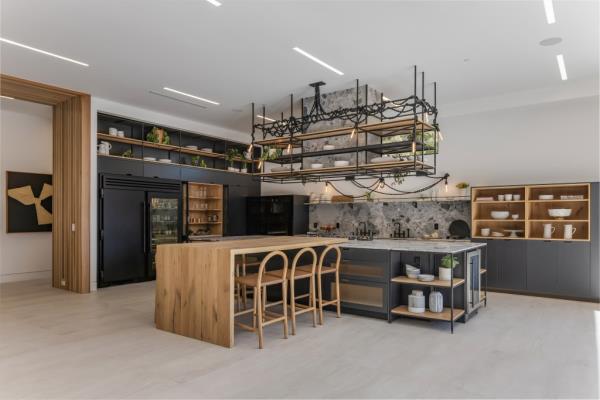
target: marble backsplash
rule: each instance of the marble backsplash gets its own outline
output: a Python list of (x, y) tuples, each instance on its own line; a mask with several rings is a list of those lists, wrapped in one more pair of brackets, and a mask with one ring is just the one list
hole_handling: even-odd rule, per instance
[(345, 236), (354, 231), (360, 222), (367, 222), (367, 229), (374, 231), (376, 237), (389, 237), (395, 230), (394, 221), (400, 221), (401, 230), (410, 229), (410, 237), (417, 238), (433, 232), (435, 223), (439, 224), (439, 232), (441, 239), (449, 236), (448, 228), (451, 222), (455, 220), (463, 220), (470, 225), (470, 216), (471, 210), (469, 201), (428, 201), (426, 202), (393, 202), (387, 203), (381, 202), (348, 204), (344, 203), (338, 204), (322, 204), (309, 206), (309, 227), (312, 231), (316, 222), (319, 226), (340, 224), (339, 234)]

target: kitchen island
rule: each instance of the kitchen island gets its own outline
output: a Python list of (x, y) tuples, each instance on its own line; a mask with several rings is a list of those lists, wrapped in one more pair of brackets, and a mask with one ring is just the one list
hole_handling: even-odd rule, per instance
[[(448, 321), (453, 332), (455, 320), (465, 322), (476, 313), (479, 307), (486, 304), (486, 271), (485, 267), (486, 248), (485, 244), (459, 240), (444, 240), (376, 239), (371, 241), (351, 241), (341, 244), (342, 252), (342, 262), (340, 268), (340, 287), (343, 311), (368, 316), (386, 319), (390, 322), (399, 317), (409, 317), (422, 319)], [(443, 294), (444, 310), (440, 313), (433, 313), (427, 310), (422, 313), (414, 313), (407, 311), (408, 296), (414, 290), (422, 290), (427, 301), (428, 294), (434, 290)], [(455, 257), (458, 263), (453, 271), (453, 280), (439, 280), (439, 270), (442, 258), (448, 255)], [(406, 277), (406, 264), (421, 268), (421, 273), (435, 275), (434, 281), (424, 282)]]
[(156, 328), (227, 347), (234, 346), (234, 286), (235, 257), (239, 255), (262, 254), (276, 250), (292, 251), (307, 247), (319, 247), (344, 243), (347, 239), (339, 238), (272, 236), (201, 242), (158, 245), (156, 260), (156, 287), (155, 322)]

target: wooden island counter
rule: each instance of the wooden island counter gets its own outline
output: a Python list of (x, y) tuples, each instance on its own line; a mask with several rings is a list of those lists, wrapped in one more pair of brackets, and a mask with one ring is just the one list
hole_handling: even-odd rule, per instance
[(304, 237), (297, 236), (273, 236), (267, 237), (217, 241), (158, 245), (156, 260), (156, 278), (155, 323), (157, 328), (163, 330), (227, 347), (234, 347), (234, 286), (235, 255), (267, 253), (276, 250), (295, 250), (307, 247), (318, 247), (343, 243), (348, 240), (341, 238)]

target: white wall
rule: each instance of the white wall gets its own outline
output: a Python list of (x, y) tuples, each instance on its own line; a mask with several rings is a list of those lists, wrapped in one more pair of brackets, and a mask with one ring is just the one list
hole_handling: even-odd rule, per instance
[(90, 234), (90, 270), (91, 290), (97, 289), (97, 219), (97, 162), (96, 153), (97, 113), (102, 112), (165, 126), (230, 140), (246, 143), (250, 142), (249, 134), (182, 118), (150, 110), (97, 97), (92, 97), (91, 104), (91, 133), (92, 137), (91, 144), (91, 197)]
[[(512, 184), (596, 181), (600, 181), (599, 148), (599, 95), (582, 97), (534, 104), (520, 104), (519, 107), (490, 110), (469, 114), (454, 107), (452, 115), (440, 115), (439, 122), (444, 137), (438, 157), (438, 175), (450, 174), (448, 195), (457, 194), (453, 184), (463, 181), (476, 185)], [(266, 184), (262, 185), (263, 194), (292, 193), (305, 194), (323, 191), (323, 184), (292, 185)], [(425, 178), (410, 178), (401, 187), (410, 188), (424, 186), (429, 180)], [(336, 184), (343, 192), (356, 195), (365, 192), (343, 182)], [(446, 195), (441, 188), (441, 195)]]
[(6, 188), (5, 183), (6, 171), (31, 172), (52, 174), (52, 107), (23, 101), (2, 99), (0, 103), (0, 163), (1, 167), (0, 188), (1, 193), (0, 200), (0, 282), (45, 278), (50, 282), (52, 266), (52, 232), (18, 233), (6, 234), (5, 213)]

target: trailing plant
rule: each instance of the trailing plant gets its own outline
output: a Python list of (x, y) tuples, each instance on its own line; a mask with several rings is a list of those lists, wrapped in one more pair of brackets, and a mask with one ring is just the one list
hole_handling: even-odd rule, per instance
[(240, 151), (236, 148), (230, 148), (226, 151), (225, 155), (225, 159), (229, 162), (229, 167), (234, 167), (234, 162), (238, 159), (240, 158)]
[(459, 263), (457, 256), (447, 255), (441, 259), (440, 267), (445, 268), (455, 268)]

